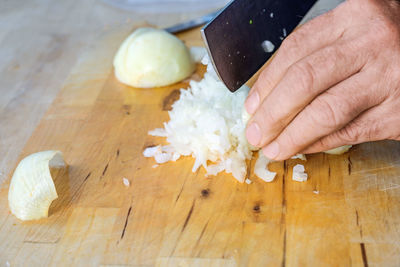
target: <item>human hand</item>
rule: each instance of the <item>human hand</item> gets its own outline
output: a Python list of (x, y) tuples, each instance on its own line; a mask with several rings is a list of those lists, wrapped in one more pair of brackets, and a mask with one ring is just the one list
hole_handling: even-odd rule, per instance
[(344, 145), (387, 139), (400, 140), (400, 2), (395, 0), (348, 0), (333, 10), (307, 23), (291, 34), (283, 43), (271, 63), (262, 73), (250, 92), (245, 104), (246, 109), (253, 116), (248, 125), (246, 135), (249, 143), (257, 147), (262, 147), (265, 155), (271, 159), (282, 160), (289, 158), (297, 153), (313, 153), (323, 151)]

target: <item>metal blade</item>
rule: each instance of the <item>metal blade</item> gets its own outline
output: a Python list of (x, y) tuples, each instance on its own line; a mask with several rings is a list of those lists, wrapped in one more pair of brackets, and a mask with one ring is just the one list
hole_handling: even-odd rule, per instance
[(178, 24), (172, 26), (164, 29), (166, 31), (172, 33), (177, 33), (191, 29), (202, 25), (211, 21), (216, 15), (220, 13), (220, 11), (216, 11), (216, 12), (211, 13), (201, 17), (188, 21)]
[[(212, 62), (216, 71), (220, 78), (232, 92), (236, 91), (252, 77), (265, 63), (279, 47), (286, 36), (295, 29), (295, 28), (317, 0), (234, 0), (229, 4), (208, 24), (202, 30), (202, 35)], [(271, 42), (274, 47), (272, 49)]]

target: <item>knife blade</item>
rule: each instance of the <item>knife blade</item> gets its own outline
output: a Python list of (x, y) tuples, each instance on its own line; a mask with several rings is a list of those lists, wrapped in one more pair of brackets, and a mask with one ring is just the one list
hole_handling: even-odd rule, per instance
[(318, 0), (234, 0), (227, 5), (220, 13), (201, 30), (202, 36), (212, 63), (219, 77), (223, 81), (230, 91), (234, 92), (249, 80), (266, 62), (280, 46), (286, 36), (291, 33), (315, 3)]
[(164, 30), (170, 33), (176, 34), (177, 33), (191, 29), (202, 25), (212, 20), (216, 15), (220, 13), (220, 11), (217, 11), (210, 13), (198, 18), (196, 18), (192, 20), (177, 24), (167, 28), (164, 28)]

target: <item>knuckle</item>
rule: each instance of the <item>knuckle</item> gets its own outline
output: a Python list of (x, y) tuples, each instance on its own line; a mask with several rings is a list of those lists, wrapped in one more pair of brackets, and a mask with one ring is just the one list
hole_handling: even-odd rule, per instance
[(320, 147), (324, 148), (324, 149), (328, 148), (329, 150), (330, 146), (330, 141), (332, 140), (329, 140), (329, 138), (332, 139), (332, 136), (327, 136), (329, 137), (323, 138), (317, 141), (317, 143), (319, 146)]
[(278, 118), (279, 117), (277, 113), (278, 111), (272, 107), (271, 107), (264, 104), (261, 107), (261, 113), (259, 114), (262, 114), (260, 120), (262, 124), (260, 127), (264, 129), (276, 130), (280, 129), (284, 126), (282, 121), (276, 118)]
[(317, 126), (318, 127), (322, 127), (326, 129), (332, 129), (336, 128), (339, 124), (338, 115), (337, 116), (338, 111), (337, 110), (330, 102), (326, 100), (322, 97), (318, 97), (312, 102), (307, 110), (308, 112), (307, 114), (311, 120), (313, 124)]
[(336, 133), (332, 133), (332, 134), (326, 136), (322, 138), (315, 142), (314, 146), (320, 150), (317, 152), (325, 151), (337, 147), (337, 145), (335, 144), (341, 143), (341, 142)]
[(338, 138), (347, 144), (352, 144), (358, 141), (356, 140), (359, 140), (362, 135), (362, 134), (356, 124), (352, 123), (338, 131)]
[(379, 140), (378, 136), (381, 136), (381, 129), (377, 122), (371, 121), (365, 122), (361, 120), (355, 120), (349, 124), (338, 132), (339, 138), (347, 144), (352, 144), (364, 142), (373, 141)]
[(268, 73), (265, 71), (261, 73), (259, 78), (255, 84), (255, 90), (257, 90), (257, 91), (262, 98), (266, 97), (270, 92), (274, 86), (274, 85), (270, 78), (269, 77)]
[(301, 28), (292, 33), (286, 38), (284, 40), (282, 43), (281, 47), (285, 54), (292, 55), (296, 55), (300, 48), (301, 50), (304, 45), (304, 33), (302, 33), (302, 29)]
[(381, 136), (381, 126), (380, 128), (377, 122), (371, 122), (367, 124), (363, 124), (358, 127), (360, 132), (360, 136), (358, 137), (361, 138), (356, 140), (356, 141), (361, 139), (363, 141), (374, 141), (378, 140), (378, 137)]
[(322, 65), (330, 65), (334, 66), (336, 61), (338, 61), (338, 59), (344, 58), (348, 55), (344, 55), (343, 50), (348, 47), (343, 47), (344, 45), (340, 46), (329, 46), (325, 48), (324, 48), (322, 56), (320, 59), (321, 66)]
[(280, 142), (281, 143), (285, 145), (287, 147), (291, 149), (289, 150), (297, 151), (304, 147), (301, 139), (299, 139), (299, 135), (295, 133), (292, 132), (294, 131), (285, 131), (282, 135)]
[(253, 120), (256, 121), (261, 129), (262, 135), (260, 145), (264, 145), (270, 142), (278, 136), (285, 127), (284, 121), (279, 119), (279, 111), (272, 107), (268, 106), (264, 103), (260, 106), (260, 110), (258, 110)]
[(312, 93), (312, 91), (314, 86), (315, 76), (315, 72), (313, 66), (307, 61), (303, 61), (299, 63), (291, 66), (289, 70), (289, 71), (296, 82), (296, 90), (300, 90), (302, 92), (300, 93), (308, 94)]

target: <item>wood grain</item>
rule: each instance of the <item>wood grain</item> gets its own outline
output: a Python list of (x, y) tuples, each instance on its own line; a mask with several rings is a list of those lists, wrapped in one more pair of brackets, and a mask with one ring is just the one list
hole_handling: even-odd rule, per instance
[[(49, 218), (32, 222), (21, 222), (9, 213), (7, 199), (9, 179), (0, 188), (0, 265), (7, 261), (14, 266), (281, 266), (400, 266), (400, 144), (396, 142), (380, 142), (357, 146), (345, 155), (337, 156), (318, 154), (309, 156), (305, 166), (310, 178), (306, 183), (291, 181), (292, 169), (300, 160), (273, 163), (270, 167), (279, 174), (274, 182), (266, 183), (258, 179), (250, 172), (251, 185), (240, 184), (227, 173), (205, 179), (203, 168), (195, 173), (191, 172), (193, 159), (186, 158), (154, 168), (155, 161), (141, 157), (145, 147), (164, 141), (147, 135), (148, 130), (161, 126), (169, 117), (163, 103), (175, 90), (187, 86), (186, 82), (165, 88), (135, 89), (122, 85), (114, 78), (111, 64), (114, 53), (128, 32), (122, 30), (103, 33), (97, 41), (78, 61), (62, 89), (19, 155), (19, 160), (31, 153), (48, 149), (62, 150), (69, 167), (67, 171), (54, 172), (59, 198), (52, 206)], [(179, 36), (189, 44), (200, 44), (200, 37), (197, 30)], [(131, 182), (128, 188), (123, 183), (123, 176)], [(197, 75), (201, 75), (205, 68), (199, 68)]]
[(95, 45), (104, 33), (114, 31), (127, 34), (134, 26), (145, 22), (161, 27), (166, 27), (205, 14), (209, 11), (203, 8), (190, 13), (176, 13), (172, 12), (152, 15), (130, 11), (126, 11), (110, 6), (99, 0), (60, 0), (56, 1), (48, 0), (33, 0), (29, 1), (19, 0), (8, 1), (0, 0), (0, 126), (0, 183), (4, 181), (16, 162), (21, 151), (43, 116), (63, 86), (65, 81), (80, 58)]

